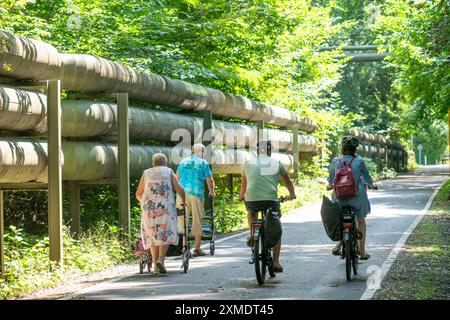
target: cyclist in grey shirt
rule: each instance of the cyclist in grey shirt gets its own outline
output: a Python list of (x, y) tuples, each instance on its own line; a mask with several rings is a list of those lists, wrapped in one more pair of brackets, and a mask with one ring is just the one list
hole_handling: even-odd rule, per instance
[[(242, 180), (240, 196), (241, 200), (245, 200), (246, 208), (248, 212), (247, 218), (250, 231), (250, 235), (246, 242), (250, 246), (253, 242), (251, 235), (251, 228), (257, 212), (268, 208), (272, 208), (273, 212), (277, 212), (281, 215), (279, 204), (277, 200), (277, 186), (280, 179), (284, 182), (290, 194), (286, 200), (294, 200), (296, 197), (294, 187), (289, 177), (285, 166), (278, 160), (271, 158), (272, 150), (271, 141), (261, 141), (258, 144), (258, 155), (255, 159), (247, 160), (241, 172)], [(281, 239), (273, 248), (273, 262), (275, 272), (283, 272), (283, 269), (279, 262), (281, 246)]]

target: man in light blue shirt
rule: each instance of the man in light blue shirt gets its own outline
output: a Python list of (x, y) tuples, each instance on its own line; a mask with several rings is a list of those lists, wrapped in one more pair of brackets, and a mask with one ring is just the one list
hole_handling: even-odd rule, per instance
[[(205, 146), (200, 143), (194, 145), (192, 149), (193, 155), (182, 160), (177, 169), (177, 175), (182, 186), (186, 194), (186, 219), (189, 220), (190, 213), (192, 213), (192, 225), (191, 232), (195, 239), (195, 243), (194, 256), (201, 256), (206, 254), (200, 249), (202, 232), (202, 221), (205, 212), (204, 207), (204, 202), (205, 198), (204, 193), (204, 181), (206, 181), (209, 191), (209, 197), (215, 200), (214, 182), (210, 166), (203, 158), (205, 154)], [(180, 201), (177, 197), (177, 207), (180, 208)]]

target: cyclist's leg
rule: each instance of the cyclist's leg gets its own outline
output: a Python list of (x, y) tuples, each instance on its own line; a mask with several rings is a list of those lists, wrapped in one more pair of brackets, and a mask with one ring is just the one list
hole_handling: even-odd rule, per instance
[(256, 214), (248, 210), (247, 212), (247, 216), (249, 231), (249, 235), (247, 238), (247, 244), (248, 246), (252, 246), (254, 241), (252, 230), (252, 225), (255, 219)]
[(252, 225), (255, 220), (256, 215), (258, 211), (258, 205), (257, 201), (246, 201), (245, 204), (247, 211), (247, 218), (249, 230), (249, 235), (247, 239), (247, 245), (250, 246), (252, 245), (254, 240), (253, 238), (252, 229)]
[(362, 260), (365, 260), (370, 257), (370, 255), (366, 253), (365, 248), (366, 228), (366, 223), (365, 218), (360, 218), (358, 217), (357, 219), (358, 231), (361, 232), (362, 237), (361, 238), (358, 242), (359, 246), (360, 256)]
[[(281, 238), (277, 243), (272, 249), (273, 253), (273, 261), (274, 271), (277, 272), (283, 272), (283, 268), (280, 263), (279, 258), (280, 258), (281, 246)], [(275, 201), (272, 205), (272, 212), (278, 212), (278, 215), (281, 219), (281, 214), (280, 203)]]
[(335, 246), (332, 250), (332, 254), (335, 255), (340, 255), (341, 253), (342, 248), (342, 244), (340, 240), (339, 242), (337, 242)]
[(273, 264), (275, 272), (282, 272), (283, 270), (283, 269), (279, 261), (281, 248), (281, 240), (279, 240), (277, 244), (272, 248), (273, 252)]

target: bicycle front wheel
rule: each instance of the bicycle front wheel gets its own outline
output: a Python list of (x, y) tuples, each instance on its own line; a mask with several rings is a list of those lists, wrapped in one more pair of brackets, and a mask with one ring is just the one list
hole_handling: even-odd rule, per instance
[(264, 239), (262, 229), (255, 230), (254, 245), (254, 253), (253, 251), (254, 257), (255, 271), (258, 284), (261, 285), (265, 282), (266, 276), (267, 265), (264, 250), (265, 246), (264, 245)]

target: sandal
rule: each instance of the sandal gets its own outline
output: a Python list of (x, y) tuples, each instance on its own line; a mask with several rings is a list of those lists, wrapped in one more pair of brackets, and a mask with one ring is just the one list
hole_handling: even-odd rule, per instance
[(194, 255), (194, 257), (201, 256), (205, 256), (206, 254), (205, 252), (200, 249), (196, 250), (198, 249), (194, 249), (193, 257)]
[(366, 253), (364, 256), (360, 255), (359, 259), (362, 260), (368, 260), (370, 257), (370, 255)]
[(162, 260), (158, 260), (156, 264), (157, 270), (160, 272), (158, 273), (163, 273), (163, 274), (167, 273), (167, 271), (164, 265), (164, 262)]
[(333, 255), (338, 256), (342, 254), (341, 245), (339, 244), (337, 245), (332, 249), (332, 253)]
[(273, 267), (274, 272), (278, 273), (282, 273), (283, 271), (283, 267), (279, 264), (274, 264)]

